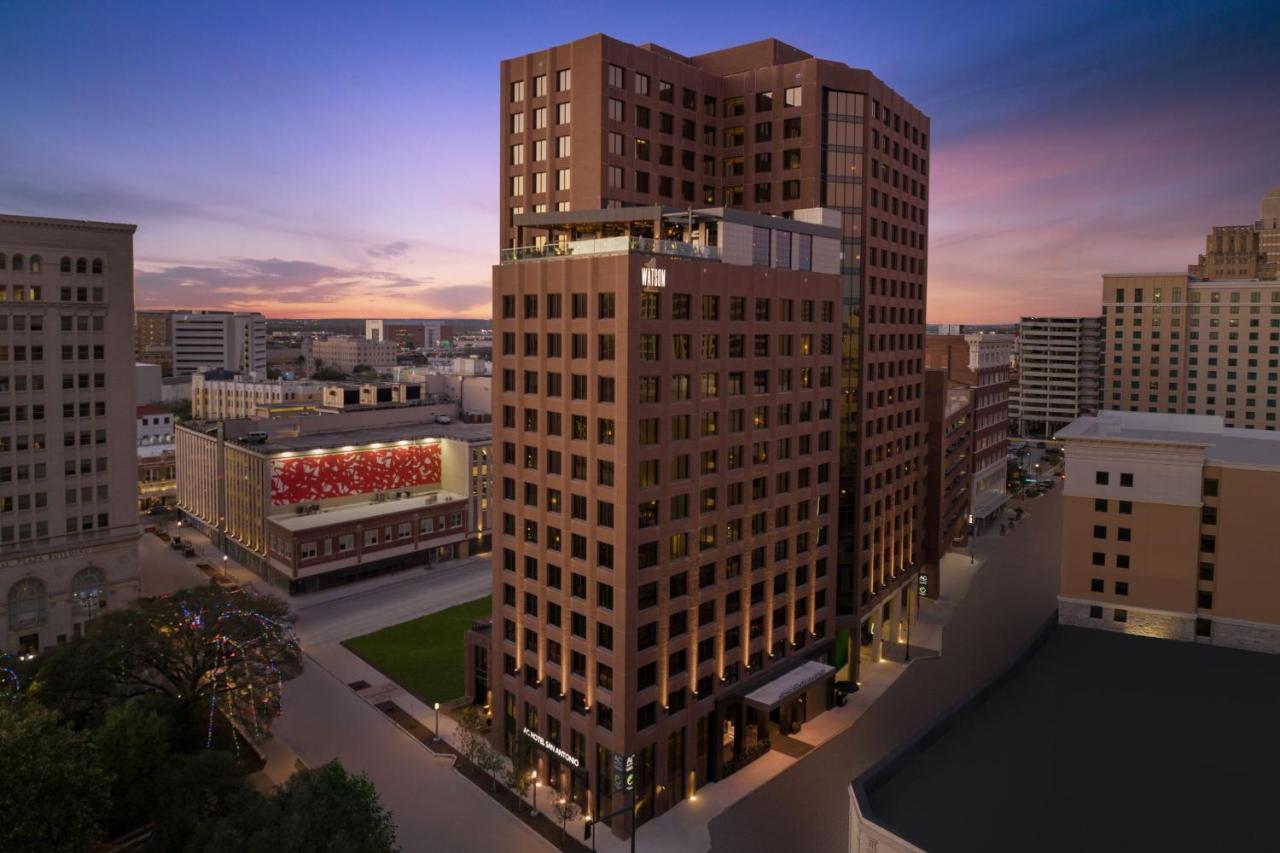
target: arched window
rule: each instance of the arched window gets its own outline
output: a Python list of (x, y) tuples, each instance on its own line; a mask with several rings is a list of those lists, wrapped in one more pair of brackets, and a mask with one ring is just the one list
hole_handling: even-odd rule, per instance
[(72, 598), (76, 617), (93, 618), (106, 603), (106, 584), (105, 571), (95, 566), (90, 566), (83, 569), (74, 576), (72, 583)]
[(0, 270), (5, 270), (7, 267), (7, 257), (5, 253), (0, 253)]
[(103, 262), (101, 258), (95, 258), (92, 262), (92, 273), (96, 275), (101, 275), (103, 272)]
[(13, 271), (22, 271), (24, 267), (23, 258), (22, 254), (15, 254), (13, 257)]
[(29, 266), (29, 271), (32, 273), (40, 273), (42, 270), (42, 257), (39, 255), (34, 255), (30, 257)]
[(87, 262), (85, 258), (81, 257), (76, 260), (76, 273), (87, 273)]
[(65, 273), (72, 273), (72, 262), (70, 256), (63, 256), (60, 261), (60, 272)]
[(47, 621), (47, 595), (44, 583), (36, 578), (28, 577), (20, 580), (11, 587), (8, 594), (9, 624), (10, 630), (19, 630), (42, 625)]

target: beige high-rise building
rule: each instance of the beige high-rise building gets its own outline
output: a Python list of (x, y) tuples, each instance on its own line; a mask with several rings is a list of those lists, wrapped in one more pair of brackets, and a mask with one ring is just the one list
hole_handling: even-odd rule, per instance
[(120, 606), (139, 595), (136, 434), (134, 392), (133, 225), (2, 215), (0, 219), (0, 591), (0, 650), (27, 656), (81, 634), (104, 608)]
[(1084, 415), (1096, 414), (1100, 407), (1099, 390), (1102, 343), (1102, 317), (1022, 317), (1014, 351), (1019, 380), (1010, 390), (1009, 416), (1017, 435), (1050, 437), (1059, 428)]
[(352, 336), (331, 336), (307, 342), (304, 351), (309, 347), (310, 358), (317, 367), (331, 367), (346, 373), (354, 372), (357, 366), (365, 365), (377, 371), (388, 371), (395, 367), (400, 344), (393, 340), (374, 340)]
[(1116, 273), (1103, 275), (1104, 353), (1102, 373), (1102, 407), (1129, 411), (1198, 414), (1223, 417), (1227, 427), (1275, 430), (1280, 399), (1280, 281), (1272, 252), (1280, 239), (1280, 193), (1278, 189), (1262, 200), (1261, 217), (1253, 226), (1216, 226), (1207, 239), (1207, 251), (1187, 273)]
[(1080, 419), (1057, 432), (1065, 442), (1067, 462), (1059, 614), (1061, 623), (1280, 653), (1280, 579), (1269, 521), (1280, 518), (1280, 434), (1225, 428), (1221, 417), (1107, 411)]

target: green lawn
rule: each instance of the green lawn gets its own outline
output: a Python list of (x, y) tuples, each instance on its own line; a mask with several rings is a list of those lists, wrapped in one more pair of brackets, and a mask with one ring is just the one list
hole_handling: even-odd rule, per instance
[(422, 700), (428, 702), (446, 702), (464, 694), (463, 634), (474, 620), (488, 617), (490, 613), (490, 596), (476, 600), (345, 641), (344, 645)]

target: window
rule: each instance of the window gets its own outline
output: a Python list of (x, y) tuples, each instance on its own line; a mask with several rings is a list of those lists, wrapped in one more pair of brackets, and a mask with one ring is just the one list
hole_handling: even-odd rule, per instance
[(613, 64), (608, 64), (608, 85), (618, 88), (625, 88), (625, 72), (623, 68)]
[(569, 69), (558, 70), (556, 77), (556, 91), (561, 92), (570, 90), (571, 73)]
[(1123, 623), (1127, 622), (1127, 610), (1117, 608), (1113, 614), (1114, 621), (1118, 623)]
[(1134, 484), (1134, 475), (1131, 473), (1121, 473), (1120, 478), (1120, 483), (1121, 487), (1132, 487)]
[(797, 86), (784, 89), (784, 106), (789, 107), (798, 107), (802, 105), (802, 88)]
[(1103, 471), (1097, 471), (1095, 474), (1095, 485), (1109, 485), (1109, 472)]

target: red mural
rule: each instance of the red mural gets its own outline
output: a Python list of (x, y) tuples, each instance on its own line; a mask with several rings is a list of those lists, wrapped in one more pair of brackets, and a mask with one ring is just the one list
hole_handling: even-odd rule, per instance
[(359, 451), (280, 459), (273, 461), (271, 489), (272, 502), (276, 505), (291, 504), (434, 484), (441, 481), (441, 451), (439, 444), (420, 444)]

